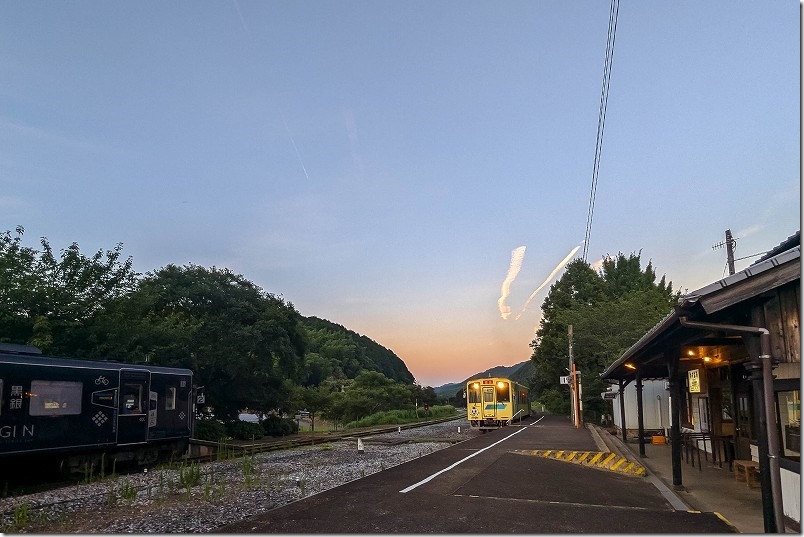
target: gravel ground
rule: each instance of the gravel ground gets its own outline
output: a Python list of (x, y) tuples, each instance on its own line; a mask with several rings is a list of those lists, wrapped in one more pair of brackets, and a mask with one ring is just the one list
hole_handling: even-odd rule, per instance
[(43, 493), (0, 499), (0, 531), (7, 533), (197, 533), (214, 532), (218, 527), (247, 518), (447, 447), (452, 443), (475, 436), (479, 431), (470, 429), (468, 421), (464, 419), (430, 426), (363, 438), (364, 453), (358, 452), (356, 439), (285, 451), (265, 453), (243, 458), (172, 469), (155, 468), (143, 473), (131, 474)]

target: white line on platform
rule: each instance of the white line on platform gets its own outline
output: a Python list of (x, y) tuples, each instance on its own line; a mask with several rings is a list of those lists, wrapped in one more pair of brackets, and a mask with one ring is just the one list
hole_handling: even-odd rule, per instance
[(544, 418), (544, 415), (542, 415), (542, 416), (531, 424), (528, 426), (532, 426), (536, 424)]
[(521, 428), (504, 438), (468, 456), (437, 472), (422, 480), (399, 491), (401, 493), (406, 493), (430, 481), (439, 475), (450, 470), (469, 459), (489, 449), (523, 431), (526, 428)]

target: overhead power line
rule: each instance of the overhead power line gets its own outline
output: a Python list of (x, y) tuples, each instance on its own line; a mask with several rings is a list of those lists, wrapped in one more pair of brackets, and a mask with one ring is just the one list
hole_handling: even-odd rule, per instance
[(602, 145), (610, 80), (614, 49), (619, 6), (619, 0), (611, 0), (607, 41), (599, 111), (598, 125), (591, 186), (583, 254), (583, 259), (587, 262), (587, 257), (593, 217)]

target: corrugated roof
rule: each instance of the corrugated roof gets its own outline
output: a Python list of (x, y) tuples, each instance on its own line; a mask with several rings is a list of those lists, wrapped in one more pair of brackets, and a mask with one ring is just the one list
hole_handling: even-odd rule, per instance
[(767, 252), (755, 262), (752, 266), (760, 263), (764, 261), (796, 246), (800, 246), (800, 229), (784, 241), (772, 249)]

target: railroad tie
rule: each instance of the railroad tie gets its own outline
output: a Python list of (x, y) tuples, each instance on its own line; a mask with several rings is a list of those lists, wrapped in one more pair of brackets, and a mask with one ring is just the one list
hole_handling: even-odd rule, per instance
[(562, 450), (516, 450), (515, 453), (546, 458), (579, 465), (588, 466), (629, 475), (644, 476), (645, 472), (645, 468), (635, 462), (611, 452), (578, 451)]

